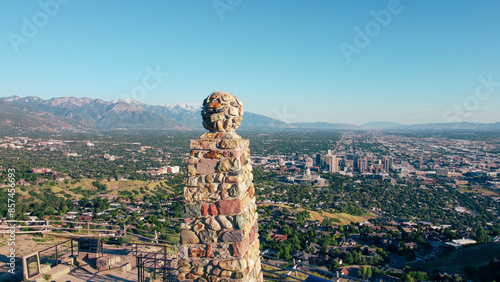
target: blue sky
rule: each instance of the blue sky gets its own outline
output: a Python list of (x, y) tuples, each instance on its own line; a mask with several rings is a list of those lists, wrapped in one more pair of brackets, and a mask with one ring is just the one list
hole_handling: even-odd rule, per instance
[(231, 92), (244, 102), (246, 110), (290, 122), (326, 121), (358, 124), (375, 121), (391, 121), (406, 124), (461, 121), (472, 122), (500, 122), (500, 1), (336, 1), (192, 0), (174, 1), (90, 0), (86, 1), (68, 0), (14, 1), (2, 0), (0, 35), (0, 96), (38, 96), (44, 98), (67, 96), (99, 98), (106, 100), (132, 98), (148, 104), (200, 103), (212, 91), (222, 90)]

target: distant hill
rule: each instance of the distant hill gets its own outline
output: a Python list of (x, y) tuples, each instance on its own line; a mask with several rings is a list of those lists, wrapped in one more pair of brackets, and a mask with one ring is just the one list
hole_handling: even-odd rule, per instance
[[(1, 125), (6, 128), (19, 127), (30, 127), (53, 130), (66, 129), (82, 130), (95, 129), (202, 129), (201, 120), (201, 107), (195, 107), (187, 105), (163, 106), (146, 105), (131, 99), (112, 101), (106, 101), (99, 99), (67, 97), (54, 98), (46, 100), (38, 97), (25, 97), (12, 96), (0, 98), (0, 113)], [(245, 112), (241, 129), (274, 129), (292, 127), (281, 121), (257, 114)]]
[(253, 113), (249, 112), (244, 112), (244, 119), (239, 128), (239, 129), (243, 130), (266, 129), (274, 130), (288, 128), (292, 128), (292, 125), (286, 123), (266, 116)]
[(360, 125), (363, 127), (377, 129), (382, 129), (395, 128), (402, 127), (403, 125), (393, 122), (369, 122), (371, 123), (367, 123)]
[(477, 123), (462, 122), (458, 123), (435, 123), (423, 124), (407, 125), (402, 128), (408, 129), (415, 130), (493, 130), (495, 131), (500, 130), (500, 122), (494, 123)]
[(293, 126), (300, 129), (325, 129), (344, 130), (348, 130), (361, 129), (361, 127), (357, 125), (345, 123), (338, 123), (318, 122), (313, 122), (311, 123), (292, 123)]
[(0, 99), (0, 127), (5, 128), (15, 128), (38, 129), (49, 131), (55, 131), (55, 128), (66, 129), (70, 129), (71, 126), (52, 114), (27, 107), (19, 106), (13, 106)]
[(473, 131), (478, 130), (485, 131), (483, 130), (500, 131), (500, 122), (496, 123), (470, 123), (466, 122), (454, 123), (429, 123), (425, 124), (403, 125), (398, 123), (390, 122), (373, 122), (371, 123), (366, 123), (361, 126), (367, 129), (388, 130), (427, 130), (436, 131), (459, 130), (469, 130)]
[[(167, 106), (149, 105), (130, 99), (111, 101), (106, 101), (99, 99), (67, 97), (52, 98), (47, 100), (37, 97), (27, 97), (11, 96), (0, 98), (0, 127), (5, 128), (31, 128), (51, 131), (64, 130), (78, 130), (103, 129), (107, 130), (120, 129), (202, 129), (201, 120), (201, 106), (183, 105)], [(249, 112), (245, 112), (240, 130), (256, 130), (263, 131), (289, 129), (340, 130), (431, 130), (439, 131), (448, 130), (481, 130), (500, 131), (500, 123), (440, 123), (405, 125), (393, 122), (374, 122), (357, 125), (345, 123), (312, 122), (306, 123), (287, 123), (262, 115)]]

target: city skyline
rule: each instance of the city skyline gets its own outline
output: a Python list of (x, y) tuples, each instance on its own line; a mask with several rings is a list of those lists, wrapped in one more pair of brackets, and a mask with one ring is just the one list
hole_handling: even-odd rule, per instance
[(245, 104), (245, 110), (291, 123), (296, 122), (364, 123), (386, 121), (410, 124), (449, 122), (499, 122), (500, 56), (497, 51), (500, 41), (498, 11), (500, 4), (493, 1), (445, 5), (441, 2), (424, 3), (413, 1), (378, 1), (359, 6), (353, 3), (319, 1), (312, 4), (297, 1), (277, 2), (231, 0), (135, 3), (131, 1), (119, 2), (88, 2), (43, 0), (38, 2), (6, 2), (1, 13), (5, 23), (0, 27), (2, 62), (0, 66), (0, 96), (36, 96), (46, 99), (65, 96), (86, 97), (113, 100), (131, 98), (150, 105), (183, 103), (198, 104), (211, 92), (220, 90), (231, 92)]

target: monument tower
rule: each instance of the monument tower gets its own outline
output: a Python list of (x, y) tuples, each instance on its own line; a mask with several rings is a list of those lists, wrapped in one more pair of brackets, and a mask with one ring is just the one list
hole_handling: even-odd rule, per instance
[(254, 192), (252, 169), (250, 161), (249, 141), (240, 137), (235, 131), (241, 123), (243, 112), (243, 104), (232, 94), (225, 92), (213, 92), (204, 100), (201, 114), (204, 128), (210, 131), (196, 140), (191, 140), (191, 152), (188, 162), (188, 176), (184, 190), (185, 210), (180, 238), (181, 242), (178, 280), (211, 281), (263, 281), (260, 262), (256, 203)]

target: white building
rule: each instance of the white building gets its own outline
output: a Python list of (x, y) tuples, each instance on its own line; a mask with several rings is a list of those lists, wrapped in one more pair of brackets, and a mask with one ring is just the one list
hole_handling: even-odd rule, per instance
[(448, 244), (446, 245), (456, 248), (454, 249), (458, 249), (464, 246), (465, 245), (469, 244), (473, 244), (477, 243), (476, 241), (472, 239), (467, 239), (463, 238), (461, 239), (455, 239), (450, 242), (445, 243)]
[(313, 159), (309, 157), (307, 158), (306, 159), (306, 167), (310, 167), (309, 168), (313, 166)]
[(339, 169), (337, 156), (333, 155), (328, 155), (326, 156), (327, 160), (327, 163), (329, 163), (329, 172), (331, 172), (335, 173), (339, 172)]

